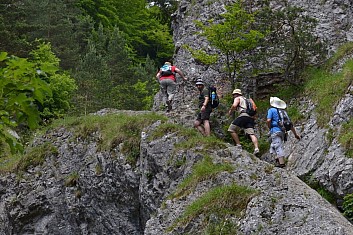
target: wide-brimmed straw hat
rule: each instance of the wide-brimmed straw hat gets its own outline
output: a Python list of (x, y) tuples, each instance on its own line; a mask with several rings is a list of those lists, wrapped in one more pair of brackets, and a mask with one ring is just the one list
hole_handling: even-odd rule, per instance
[(234, 89), (232, 93), (232, 95), (237, 94), (242, 95), (242, 93), (240, 89)]
[(202, 79), (198, 79), (196, 82), (196, 85), (204, 85), (204, 83)]
[(285, 109), (287, 105), (286, 104), (285, 102), (277, 97), (270, 97), (270, 105), (275, 108), (284, 109)]

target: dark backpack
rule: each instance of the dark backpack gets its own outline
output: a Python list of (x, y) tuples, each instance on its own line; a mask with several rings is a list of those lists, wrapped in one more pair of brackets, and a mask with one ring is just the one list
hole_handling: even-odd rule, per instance
[(290, 131), (293, 125), (286, 111), (282, 109), (277, 109), (278, 114), (279, 118), (278, 124), (279, 126), (282, 130), (284, 132)]
[(209, 85), (209, 95), (210, 99), (211, 107), (214, 108), (218, 107), (219, 103), (219, 98), (217, 92), (217, 90), (215, 86), (211, 85), (210, 87)]
[(245, 113), (246, 112), (250, 117), (251, 115), (251, 117), (256, 115), (257, 111), (257, 107), (255, 103), (252, 98), (244, 98), (246, 105)]
[(167, 64), (164, 65), (160, 68), (161, 72), (161, 76), (167, 76), (174, 75), (173, 71), (172, 70), (172, 66)]

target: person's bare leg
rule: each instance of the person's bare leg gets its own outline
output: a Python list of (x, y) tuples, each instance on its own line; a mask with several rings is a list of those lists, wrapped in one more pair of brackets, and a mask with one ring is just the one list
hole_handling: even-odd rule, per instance
[(240, 145), (240, 141), (238, 136), (236, 132), (230, 132), (231, 135), (233, 139), (236, 144), (236, 145)]
[(250, 137), (254, 145), (255, 149), (258, 149), (258, 140), (256, 136), (254, 135), (250, 135)]
[(204, 120), (204, 130), (205, 136), (210, 136), (210, 132), (211, 133), (209, 120)]
[(201, 121), (197, 120), (194, 122), (194, 127), (203, 135), (205, 135), (205, 131), (203, 127), (201, 125)]

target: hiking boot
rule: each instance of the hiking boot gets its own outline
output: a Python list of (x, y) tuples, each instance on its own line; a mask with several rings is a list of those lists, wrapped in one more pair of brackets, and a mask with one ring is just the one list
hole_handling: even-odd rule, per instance
[(169, 100), (165, 103), (167, 103), (167, 112), (168, 112), (172, 110), (172, 101), (170, 100), (169, 102)]
[(235, 147), (237, 151), (242, 151), (242, 146), (237, 144)]
[(254, 155), (258, 157), (258, 156), (260, 152), (258, 148), (255, 148), (254, 152), (253, 153)]

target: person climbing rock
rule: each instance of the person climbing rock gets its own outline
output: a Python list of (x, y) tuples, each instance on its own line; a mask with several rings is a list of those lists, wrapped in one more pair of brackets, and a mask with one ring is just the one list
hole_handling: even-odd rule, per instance
[[(282, 168), (285, 167), (285, 162), (284, 158), (285, 156), (283, 148), (284, 141), (286, 141), (287, 135), (287, 131), (291, 130), (293, 133), (296, 139), (300, 140), (301, 138), (297, 133), (293, 125), (290, 121), (289, 117), (285, 110), (287, 106), (285, 102), (277, 97), (270, 97), (270, 107), (267, 112), (267, 125), (270, 130), (270, 139), (271, 143), (270, 148), (270, 153), (274, 155), (277, 162), (277, 166)], [(287, 115), (287, 118), (282, 117)], [(286, 124), (285, 119), (288, 119)]]
[(187, 79), (184, 75), (184, 74), (180, 69), (175, 66), (171, 65), (171, 63), (169, 62), (165, 62), (165, 63), (160, 69), (156, 75), (156, 77), (160, 85), (160, 89), (162, 94), (163, 94), (163, 99), (167, 107), (167, 112), (170, 112), (172, 109), (172, 104), (176, 91), (176, 85), (177, 87), (175, 73), (178, 73), (185, 82)]
[(239, 89), (234, 89), (232, 93), (233, 99), (233, 103), (230, 108), (228, 112), (228, 115), (232, 115), (234, 111), (238, 111), (238, 117), (234, 120), (233, 120), (228, 129), (238, 149), (241, 149), (241, 146), (238, 134), (238, 132), (242, 129), (244, 130), (245, 134), (249, 135), (250, 138), (253, 143), (254, 147), (254, 155), (258, 155), (259, 153), (258, 140), (255, 134), (254, 128), (255, 124), (255, 122), (254, 117), (252, 117), (247, 113), (246, 112), (246, 103), (245, 99), (242, 94), (242, 91)]
[(198, 79), (196, 82), (196, 86), (199, 92), (199, 108), (200, 110), (198, 114), (197, 118), (194, 123), (194, 127), (199, 131), (205, 136), (210, 136), (211, 131), (209, 119), (210, 119), (210, 115), (212, 111), (211, 102), (210, 104), (209, 90), (206, 88), (204, 83), (202, 79)]

